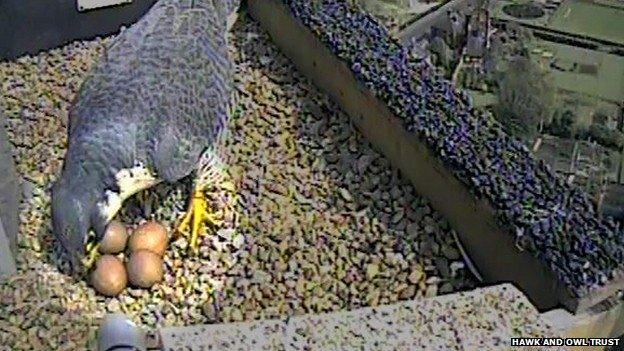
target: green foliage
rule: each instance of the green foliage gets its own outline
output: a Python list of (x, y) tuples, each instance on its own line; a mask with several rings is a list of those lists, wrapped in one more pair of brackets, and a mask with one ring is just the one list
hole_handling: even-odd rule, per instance
[(616, 130), (612, 130), (601, 124), (592, 124), (589, 129), (580, 131), (576, 134), (579, 139), (590, 139), (595, 141), (599, 144), (605, 147), (609, 148), (620, 149), (624, 144), (624, 134)]
[(430, 50), (435, 54), (436, 61), (436, 65), (443, 67), (447, 71), (451, 71), (454, 65), (455, 56), (452, 50), (446, 42), (442, 37), (435, 37), (431, 42)]
[(501, 77), (499, 82), (497, 114), (500, 121), (507, 130), (516, 135), (530, 137), (536, 134), (540, 123), (549, 124), (556, 108), (555, 90), (551, 82), (543, 71), (534, 63), (525, 57), (516, 57), (509, 62), (509, 68)]
[(604, 122), (608, 120), (609, 118), (609, 114), (603, 109), (599, 109), (595, 111), (594, 116), (594, 121), (599, 121)]
[(575, 120), (573, 111), (567, 110), (559, 116), (555, 116), (552, 123), (548, 126), (548, 132), (553, 135), (564, 138), (570, 138), (573, 136), (574, 128), (574, 124)]

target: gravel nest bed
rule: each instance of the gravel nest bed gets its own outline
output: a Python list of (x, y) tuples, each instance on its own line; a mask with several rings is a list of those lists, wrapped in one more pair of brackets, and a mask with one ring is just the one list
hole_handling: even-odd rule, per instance
[[(0, 350), (37, 349), (82, 349), (93, 341), (99, 320), (108, 312), (124, 311), (143, 326), (166, 326), (262, 319), (313, 312), (326, 312), (382, 304), (472, 288), (477, 282), (466, 268), (448, 223), (415, 193), (411, 185), (356, 132), (345, 115), (296, 70), (254, 22), (242, 15), (231, 36), (237, 72), (236, 108), (230, 122), (230, 132), (223, 149), (240, 196), (238, 211), (242, 220), (237, 229), (206, 236), (198, 257), (187, 257), (185, 239), (172, 240), (165, 256), (165, 280), (148, 291), (128, 288), (118, 298), (99, 297), (86, 282), (61, 273), (51, 231), (49, 186), (60, 170), (66, 144), (67, 111), (83, 78), (108, 41), (104, 39), (76, 43), (38, 55), (0, 64), (2, 82), (0, 104), (8, 119), (8, 131), (16, 150), (17, 169), (25, 179), (25, 200), (21, 213), (19, 274), (0, 285)], [(144, 193), (146, 201), (129, 200), (119, 217), (126, 222), (138, 222), (153, 217), (172, 227), (174, 221), (185, 209), (190, 187), (189, 179), (174, 185), (161, 185)]]

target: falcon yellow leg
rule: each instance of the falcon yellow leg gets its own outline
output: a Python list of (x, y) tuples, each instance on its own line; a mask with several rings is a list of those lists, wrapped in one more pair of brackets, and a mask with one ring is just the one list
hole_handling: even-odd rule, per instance
[[(212, 229), (217, 230), (225, 224), (228, 220), (226, 214), (234, 214), (234, 204), (230, 200), (235, 197), (235, 186), (230, 180), (223, 163), (213, 151), (209, 149), (204, 152), (199, 160), (193, 193), (188, 209), (179, 226), (177, 232), (187, 237), (189, 241), (189, 249), (197, 254), (200, 234), (204, 232), (203, 229), (206, 224)], [(223, 202), (224, 194), (227, 201)]]
[(194, 190), (189, 207), (180, 224), (178, 227), (178, 232), (188, 237), (189, 241), (189, 248), (192, 252), (196, 253), (198, 250), (199, 235), (206, 223), (212, 227), (221, 226), (222, 221), (218, 219), (222, 216), (220, 212), (212, 212), (207, 200), (203, 189), (198, 188)]
[(92, 267), (99, 255), (99, 251), (100, 243), (94, 244), (96, 243), (88, 243), (87, 246), (87, 254), (83, 261), (83, 265), (88, 269)]

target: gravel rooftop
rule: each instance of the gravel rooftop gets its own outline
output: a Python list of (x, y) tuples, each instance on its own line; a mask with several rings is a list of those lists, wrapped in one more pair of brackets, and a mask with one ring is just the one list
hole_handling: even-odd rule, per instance
[[(355, 131), (344, 114), (299, 73), (250, 18), (242, 15), (232, 34), (232, 51), (237, 70), (236, 110), (230, 121), (230, 136), (223, 147), (241, 198), (238, 210), (242, 220), (237, 230), (207, 236), (198, 257), (185, 257), (186, 241), (173, 239), (165, 256), (165, 280), (148, 291), (129, 288), (117, 298), (99, 297), (85, 281), (61, 272), (56, 248), (51, 232), (49, 187), (60, 170), (66, 144), (67, 111), (85, 75), (111, 39), (77, 42), (36, 56), (0, 63), (0, 107), (8, 119), (8, 132), (16, 151), (17, 170), (25, 180), (19, 243), (18, 274), (0, 285), (0, 350), (78, 350), (93, 342), (99, 320), (108, 312), (126, 312), (139, 324), (152, 327), (255, 320), (313, 313), (339, 311), (391, 303), (469, 289), (476, 284), (460, 254), (448, 223), (426, 203), (400, 174)], [(191, 183), (187, 180), (178, 184), (158, 186), (144, 194), (147, 201), (130, 200), (120, 216), (125, 222), (138, 222), (152, 217), (170, 225), (184, 211)]]

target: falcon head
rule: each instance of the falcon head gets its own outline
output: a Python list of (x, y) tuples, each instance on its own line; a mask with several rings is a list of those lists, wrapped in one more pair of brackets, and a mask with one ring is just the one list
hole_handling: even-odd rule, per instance
[(103, 236), (106, 225), (106, 218), (102, 216), (97, 206), (97, 195), (96, 187), (89, 186), (87, 182), (82, 182), (78, 184), (68, 182), (65, 178), (61, 177), (52, 187), (52, 210), (53, 232), (69, 259), (72, 271), (76, 272), (80, 266), (80, 261), (84, 255), (86, 238), (89, 229), (93, 228), (98, 238)]

